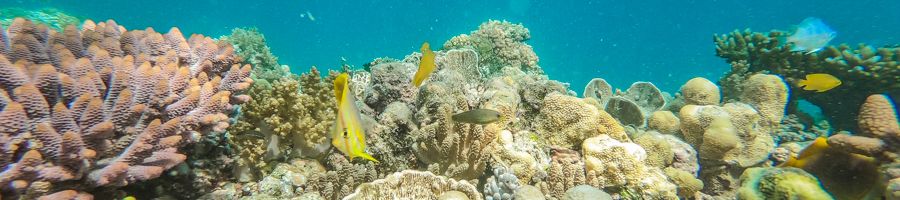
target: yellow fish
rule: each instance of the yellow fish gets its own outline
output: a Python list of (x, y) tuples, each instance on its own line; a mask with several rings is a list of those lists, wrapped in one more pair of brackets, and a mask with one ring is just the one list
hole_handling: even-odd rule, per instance
[(422, 57), (419, 64), (419, 68), (413, 78), (413, 82), (416, 87), (419, 87), (431, 74), (435, 69), (435, 56), (434, 52), (432, 52), (430, 48), (429, 43), (424, 42), (420, 50), (422, 51)]
[(363, 129), (360, 113), (355, 104), (356, 100), (353, 92), (350, 91), (349, 82), (349, 75), (346, 73), (341, 73), (334, 81), (335, 96), (337, 100), (338, 106), (337, 117), (334, 128), (332, 132), (332, 144), (340, 151), (352, 160), (356, 157), (361, 157), (370, 161), (379, 162), (374, 158), (365, 152), (365, 132)]
[(798, 86), (806, 90), (814, 90), (817, 92), (824, 92), (834, 88), (838, 86), (842, 83), (838, 78), (828, 74), (820, 73), (815, 74), (810, 74), (806, 75), (806, 79), (799, 81)]
[(823, 137), (818, 137), (815, 141), (800, 152), (798, 156), (792, 156), (785, 162), (779, 165), (779, 167), (790, 167), (803, 168), (806, 164), (819, 158), (822, 156), (824, 151), (828, 149), (829, 146), (827, 142), (827, 139)]

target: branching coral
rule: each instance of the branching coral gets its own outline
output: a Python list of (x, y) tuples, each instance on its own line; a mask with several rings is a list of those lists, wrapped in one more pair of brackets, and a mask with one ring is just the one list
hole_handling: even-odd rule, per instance
[(237, 94), (252, 83), (248, 76), (252, 68), (248, 65), (241, 67), (240, 60), (236, 59), (230, 44), (217, 42), (207, 37), (195, 35), (186, 41), (176, 27), (164, 35), (149, 29), (142, 31), (127, 31), (112, 21), (96, 24), (87, 20), (82, 31), (70, 26), (63, 32), (56, 32), (23, 19), (15, 19), (9, 29), (10, 49), (5, 49), (0, 57), (0, 85), (3, 110), (0, 114), (0, 140), (3, 150), (0, 154), (0, 164), (8, 167), (0, 174), (3, 196), (13, 197), (24, 194), (39, 196), (49, 194), (56, 198), (68, 195), (87, 195), (74, 190), (88, 191), (99, 186), (123, 186), (134, 182), (156, 178), (164, 171), (184, 161), (186, 157), (178, 148), (193, 143), (204, 133), (224, 131), (233, 104), (249, 101), (249, 96)]
[[(318, 70), (314, 68), (309, 72), (297, 78), (286, 77), (275, 81), (269, 86), (259, 84), (252, 86), (248, 93), (256, 97), (243, 107), (241, 117), (229, 131), (232, 136), (231, 141), (238, 149), (240, 156), (239, 165), (240, 179), (246, 181), (268, 172), (271, 168), (267, 161), (279, 158), (289, 154), (311, 158), (319, 158), (330, 146), (330, 141), (326, 140), (335, 117), (335, 106), (330, 81), (323, 80)], [(253, 169), (260, 171), (242, 171)]]
[(479, 200), (483, 199), (481, 193), (478, 192), (475, 186), (464, 180), (459, 181), (451, 178), (436, 175), (430, 172), (426, 172), (409, 170), (395, 173), (384, 178), (360, 185), (355, 192), (344, 198), (349, 200), (366, 199), (380, 199), (386, 197), (391, 197), (401, 199), (436, 199), (445, 193), (460, 192), (468, 199), (475, 200)]
[[(745, 30), (714, 36), (716, 47), (717, 56), (725, 58), (728, 63), (747, 63), (747, 70), (732, 71), (731, 73), (753, 73), (765, 71), (784, 77), (794, 91), (792, 99), (805, 99), (822, 108), (824, 113), (836, 128), (846, 130), (853, 130), (855, 125), (852, 117), (857, 114), (857, 107), (847, 105), (861, 105), (868, 95), (900, 90), (900, 70), (896, 70), (900, 61), (898, 49), (890, 47), (876, 48), (862, 44), (854, 48), (847, 45), (827, 46), (821, 51), (810, 53), (791, 51), (793, 43), (785, 43), (777, 38), (785, 34), (777, 30), (766, 33), (761, 33)], [(837, 77), (843, 81), (842, 85), (827, 92), (829, 95), (819, 95), (813, 91), (804, 91), (797, 86), (798, 81), (803, 80), (807, 74), (826, 73)]]
[(480, 62), (480, 71), (482, 75), (488, 75), (500, 72), (503, 67), (511, 67), (518, 68), (526, 72), (543, 73), (538, 65), (538, 58), (530, 45), (523, 43), (530, 38), (529, 30), (520, 24), (515, 24), (505, 21), (491, 20), (480, 25), (478, 30), (474, 31), (468, 35), (464, 34), (454, 37), (444, 43), (444, 49), (451, 49), (468, 48), (476, 50), (479, 56)]

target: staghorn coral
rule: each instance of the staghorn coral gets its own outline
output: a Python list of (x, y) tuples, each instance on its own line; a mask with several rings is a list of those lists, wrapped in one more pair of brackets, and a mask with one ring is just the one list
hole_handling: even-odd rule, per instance
[(454, 192), (460, 192), (469, 199), (474, 200), (479, 200), (483, 199), (481, 194), (477, 190), (475, 186), (464, 180), (459, 181), (451, 178), (436, 175), (430, 172), (426, 172), (411, 170), (406, 170), (389, 175), (383, 179), (379, 179), (369, 183), (365, 183), (359, 186), (355, 192), (344, 198), (348, 200), (365, 199), (380, 199), (384, 197), (392, 197), (402, 199), (436, 199), (444, 194)]
[(0, 175), (3, 196), (10, 197), (21, 195), (34, 197), (44, 195), (48, 198), (62, 198), (66, 196), (88, 196), (97, 187), (118, 187), (160, 176), (162, 172), (184, 161), (186, 157), (178, 148), (195, 142), (206, 133), (224, 131), (234, 104), (248, 102), (249, 96), (238, 94), (251, 84), (249, 64), (241, 67), (240, 60), (234, 57), (230, 44), (217, 42), (201, 35), (194, 35), (186, 41), (176, 27), (165, 34), (156, 33), (153, 29), (128, 31), (111, 20), (95, 24), (88, 20), (81, 30), (69, 25), (63, 32), (53, 31), (24, 19), (16, 18), (8, 28), (11, 49), (0, 56), (0, 89), (4, 95), (0, 122), (5, 125), (0, 129), (3, 150), (0, 154), (0, 164), (8, 166)]
[(591, 102), (596, 103), (595, 99), (585, 99), (564, 95), (557, 93), (552, 93), (546, 96), (539, 117), (535, 120), (537, 132), (547, 144), (567, 148), (577, 147), (585, 139), (599, 135), (609, 135), (613, 138), (626, 141), (629, 141), (622, 126), (606, 112), (599, 110)]
[(530, 38), (530, 31), (520, 24), (515, 24), (505, 21), (491, 20), (480, 25), (478, 30), (473, 31), (469, 35), (463, 34), (452, 38), (444, 43), (443, 49), (455, 49), (466, 48), (473, 49), (477, 52), (479, 60), (479, 74), (487, 76), (500, 72), (502, 68), (509, 67), (513, 67), (529, 73), (541, 74), (543, 73), (538, 64), (538, 58), (530, 45), (523, 43)]
[(248, 181), (265, 174), (274, 167), (269, 161), (283, 157), (288, 154), (310, 158), (319, 158), (331, 147), (327, 137), (335, 117), (335, 105), (329, 79), (322, 79), (318, 70), (312, 68), (309, 73), (304, 74), (297, 78), (285, 77), (274, 81), (268, 87), (261, 84), (252, 86), (247, 94), (256, 97), (243, 107), (241, 117), (228, 131), (232, 136), (230, 141), (237, 148), (239, 155), (238, 178), (243, 181)]
[[(824, 47), (821, 51), (809, 53), (791, 51), (793, 44), (778, 39), (786, 33), (776, 30), (766, 33), (752, 32), (748, 29), (743, 31), (734, 31), (727, 34), (714, 36), (717, 56), (724, 58), (729, 63), (746, 64), (746, 70), (733, 71), (724, 77), (746, 76), (750, 75), (732, 75), (738, 73), (748, 74), (752, 73), (765, 72), (783, 77), (794, 91), (790, 100), (804, 99), (820, 107), (833, 126), (839, 130), (854, 130), (856, 125), (851, 116), (856, 116), (858, 112), (857, 107), (847, 105), (861, 105), (868, 95), (900, 90), (900, 70), (896, 70), (900, 59), (897, 47), (888, 47), (876, 48), (863, 44), (853, 47), (845, 44)], [(798, 81), (805, 79), (806, 74), (825, 73), (836, 76), (843, 81), (842, 85), (827, 92), (829, 95), (820, 95), (813, 91), (807, 91), (800, 89), (797, 85)]]

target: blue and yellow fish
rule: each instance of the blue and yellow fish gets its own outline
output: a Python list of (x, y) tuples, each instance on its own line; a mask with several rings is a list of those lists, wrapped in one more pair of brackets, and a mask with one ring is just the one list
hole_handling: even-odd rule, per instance
[(336, 121), (332, 133), (332, 145), (352, 160), (356, 157), (361, 157), (370, 161), (379, 162), (374, 158), (365, 152), (365, 131), (363, 128), (359, 109), (355, 105), (356, 100), (353, 92), (351, 92), (349, 84), (349, 75), (346, 73), (341, 73), (334, 81), (334, 90), (338, 105)]

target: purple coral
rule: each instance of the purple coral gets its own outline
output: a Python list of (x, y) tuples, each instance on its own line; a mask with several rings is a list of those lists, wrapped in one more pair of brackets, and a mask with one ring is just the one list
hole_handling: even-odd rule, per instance
[(112, 21), (96, 23), (87, 20), (80, 31), (72, 25), (60, 33), (23, 19), (15, 19), (8, 29), (0, 29), (0, 115), (0, 165), (6, 166), (0, 174), (0, 189), (3, 197), (90, 198), (91, 188), (102, 186), (123, 186), (133, 182), (157, 178), (164, 171), (184, 161), (186, 157), (178, 148), (191, 143), (198, 133), (224, 130), (233, 105), (249, 101), (249, 96), (237, 94), (252, 83), (249, 65), (241, 66), (241, 60), (234, 55), (230, 44), (220, 43), (202, 35), (194, 35), (186, 41), (178, 29), (174, 27), (168, 34), (159, 34), (152, 29), (129, 31)]

